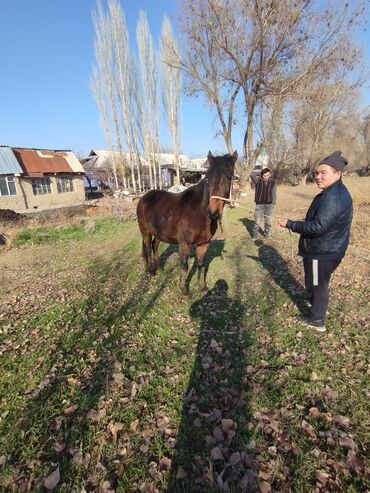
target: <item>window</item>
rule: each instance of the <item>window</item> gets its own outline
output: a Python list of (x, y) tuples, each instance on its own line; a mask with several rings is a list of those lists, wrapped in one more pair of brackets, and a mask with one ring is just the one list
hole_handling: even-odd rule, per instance
[(51, 193), (51, 181), (50, 177), (46, 177), (44, 178), (38, 178), (32, 179), (32, 186), (34, 195), (42, 195)]
[(57, 185), (58, 193), (68, 192), (72, 192), (73, 190), (73, 178), (69, 177), (57, 177)]
[(17, 193), (16, 187), (15, 180), (14, 176), (0, 176), (0, 196), (7, 195), (16, 195)]

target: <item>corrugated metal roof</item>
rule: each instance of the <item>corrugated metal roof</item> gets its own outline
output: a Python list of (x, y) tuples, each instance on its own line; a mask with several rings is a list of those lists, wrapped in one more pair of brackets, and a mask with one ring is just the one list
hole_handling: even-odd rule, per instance
[(80, 173), (84, 173), (84, 169), (81, 163), (77, 157), (74, 153), (70, 151), (67, 151), (63, 153), (63, 155), (73, 171), (76, 172)]
[(9, 147), (0, 147), (0, 174), (17, 174), (24, 173), (18, 162), (11, 148)]
[[(15, 155), (25, 174), (31, 176), (31, 175), (35, 176), (41, 173), (60, 173), (83, 172), (82, 166), (77, 166), (71, 156), (74, 153), (67, 151), (60, 151), (42, 150), (18, 148), (13, 148), (14, 155)], [(76, 157), (74, 158), (78, 161)]]
[[(112, 169), (113, 155), (115, 156), (118, 162), (122, 157), (129, 161), (129, 153), (127, 152), (122, 153), (117, 151), (94, 149), (89, 154), (90, 159), (86, 158), (85, 161), (84, 166), (86, 170), (108, 170)], [(191, 159), (186, 154), (179, 154), (180, 168), (192, 170), (205, 171), (207, 170), (207, 157)], [(155, 153), (156, 161), (163, 167), (173, 167), (174, 163), (174, 154), (170, 153)], [(148, 162), (144, 157), (140, 156), (140, 159), (143, 166), (148, 166)]]

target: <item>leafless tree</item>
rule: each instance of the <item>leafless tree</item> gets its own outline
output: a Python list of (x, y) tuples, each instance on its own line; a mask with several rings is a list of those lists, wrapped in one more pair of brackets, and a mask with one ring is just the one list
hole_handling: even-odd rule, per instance
[(230, 0), (226, 2), (215, 0), (188, 0), (183, 4), (181, 26), (185, 41), (185, 50), (180, 63), (189, 78), (188, 92), (192, 94), (203, 93), (214, 106), (219, 118), (226, 145), (230, 149), (232, 127), (235, 121), (236, 103), (240, 103), (241, 114), (245, 119), (245, 132), (243, 150), (249, 164), (253, 165), (255, 161), (254, 145), (255, 127), (259, 106), (272, 97), (285, 101), (298, 96), (307, 83), (325, 75), (330, 77), (331, 72), (340, 66), (352, 70), (357, 51), (350, 36), (353, 26), (360, 22), (364, 3), (354, 2), (348, 3), (328, 2), (324, 6), (317, 1), (305, 0)]
[[(97, 67), (93, 67), (93, 68), (90, 80), (90, 87), (99, 110), (101, 123), (108, 143), (109, 149), (113, 151), (113, 144), (111, 131), (109, 123), (109, 117), (106, 98), (105, 95), (105, 90), (103, 86), (103, 78), (99, 73)], [(118, 188), (118, 182), (116, 161), (113, 156), (112, 165), (112, 169), (116, 188)]]
[(145, 158), (152, 164), (152, 181), (151, 186), (162, 188), (162, 181), (160, 165), (157, 161), (157, 154), (159, 150), (159, 128), (158, 95), (158, 82), (155, 52), (151, 35), (149, 29), (146, 13), (142, 9), (139, 13), (139, 17), (137, 25), (136, 34), (139, 55), (142, 86), (141, 113), (142, 117), (141, 126), (143, 134), (143, 142)]
[[(100, 0), (98, 0), (96, 10), (93, 16), (96, 37), (95, 46), (96, 66), (93, 71), (91, 86), (100, 111), (108, 143), (112, 151), (118, 151), (119, 158), (117, 160), (117, 152), (112, 152), (113, 168), (121, 167), (123, 186), (127, 188), (130, 180), (134, 192), (142, 189), (138, 142), (138, 131), (139, 132), (137, 115), (138, 111), (137, 72), (135, 63), (130, 52), (129, 37), (124, 12), (117, 0), (109, 0), (107, 13), (103, 8)], [(126, 156), (123, 149), (123, 142), (126, 143), (128, 153)], [(113, 128), (114, 141), (113, 145), (112, 132), (109, 128)], [(109, 112), (106, 110), (109, 104)], [(118, 181), (116, 175), (116, 186)]]
[[(96, 65), (93, 69), (90, 81), (90, 86), (92, 90), (100, 112), (100, 117), (110, 150), (112, 151), (116, 148), (121, 148), (121, 142), (119, 124), (119, 115), (117, 110), (113, 77), (114, 56), (113, 49), (113, 45), (110, 38), (110, 25), (109, 18), (105, 13), (100, 0), (98, 0), (96, 10), (93, 14), (93, 21), (96, 37), (94, 46), (95, 50)], [(118, 179), (117, 175), (118, 169), (118, 164), (116, 161), (114, 152), (112, 152), (113, 159), (112, 164), (116, 187), (118, 184)], [(125, 176), (124, 169), (122, 175)]]
[(163, 105), (169, 130), (172, 140), (175, 166), (177, 177), (177, 182), (180, 183), (180, 164), (179, 160), (180, 146), (179, 120), (180, 118), (180, 70), (175, 66), (176, 62), (179, 58), (179, 50), (176, 42), (174, 38), (170, 21), (165, 15), (162, 25), (160, 44), (159, 57), (162, 76), (162, 95)]
[(109, 0), (108, 6), (111, 24), (111, 29), (114, 49), (115, 61), (114, 81), (117, 93), (117, 98), (119, 102), (121, 120), (128, 151), (129, 166), (131, 174), (131, 181), (134, 192), (136, 192), (138, 181), (138, 188), (141, 189), (141, 184), (140, 169), (138, 165), (137, 128), (135, 124), (136, 102), (135, 100), (137, 79), (136, 70), (136, 65), (133, 60), (130, 51), (129, 36), (124, 12), (117, 0)]
[(370, 108), (369, 106), (366, 110), (365, 115), (362, 122), (361, 129), (361, 133), (363, 138), (364, 148), (364, 154), (362, 159), (366, 167), (367, 172), (370, 173)]

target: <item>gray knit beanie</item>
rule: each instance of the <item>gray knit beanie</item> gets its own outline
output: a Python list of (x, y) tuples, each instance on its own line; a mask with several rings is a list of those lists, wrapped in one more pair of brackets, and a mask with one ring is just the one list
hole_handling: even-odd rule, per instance
[(325, 158), (318, 163), (319, 164), (325, 164), (330, 166), (339, 171), (343, 172), (344, 168), (348, 163), (348, 161), (345, 157), (341, 155), (343, 153), (340, 151), (335, 151), (330, 155)]

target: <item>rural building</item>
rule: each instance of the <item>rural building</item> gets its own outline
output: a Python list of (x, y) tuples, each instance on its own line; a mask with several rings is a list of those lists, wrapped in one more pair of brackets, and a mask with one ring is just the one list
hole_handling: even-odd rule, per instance
[[(129, 153), (122, 153), (118, 151), (92, 149), (88, 157), (81, 160), (86, 173), (85, 186), (88, 187), (92, 184), (98, 183), (100, 186), (105, 185), (114, 188), (113, 163), (118, 171), (123, 162), (128, 166), (129, 160)], [(205, 163), (207, 158), (191, 159), (183, 154), (179, 154), (180, 166), (180, 172), (187, 177), (193, 177), (193, 181), (198, 181), (206, 171)], [(170, 153), (156, 153), (156, 159), (161, 168), (162, 179), (165, 189), (174, 184), (174, 178), (176, 174), (174, 159), (174, 154)], [(142, 166), (144, 180), (146, 175), (145, 170), (148, 170), (148, 164), (144, 157), (139, 156), (140, 162)]]
[(79, 205), (83, 204), (85, 197), (83, 178), (84, 169), (72, 151), (59, 151), (40, 149), (16, 148), (0, 146), (0, 209), (9, 209), (21, 213), (32, 212)]

